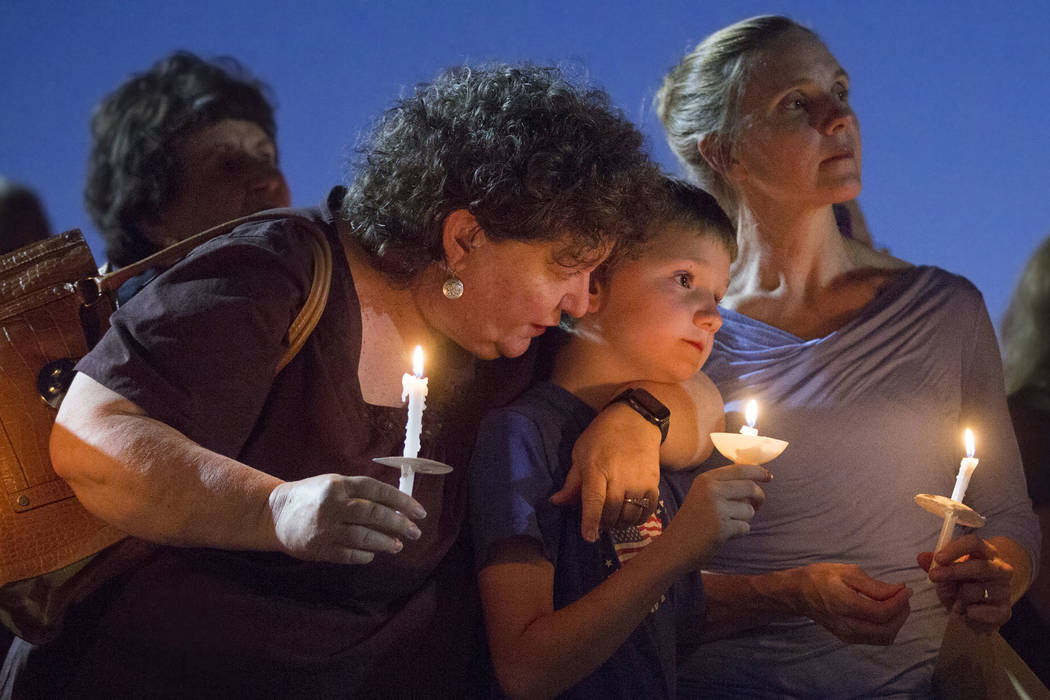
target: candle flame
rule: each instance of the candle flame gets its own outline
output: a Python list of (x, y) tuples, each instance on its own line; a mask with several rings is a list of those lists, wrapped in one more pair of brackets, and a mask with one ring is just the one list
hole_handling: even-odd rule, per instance
[(967, 457), (973, 457), (975, 452), (975, 443), (974, 436), (971, 430), (968, 427), (964, 432), (964, 441)]
[(757, 420), (757, 402), (752, 399), (747, 403), (745, 410), (745, 417), (749, 426), (753, 428)]
[(423, 378), (423, 352), (421, 346), (417, 345), (414, 351), (412, 360), (413, 372), (417, 378)]

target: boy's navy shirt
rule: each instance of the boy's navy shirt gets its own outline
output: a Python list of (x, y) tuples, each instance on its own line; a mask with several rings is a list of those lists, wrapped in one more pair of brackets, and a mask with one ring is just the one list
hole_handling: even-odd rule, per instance
[[(470, 466), (470, 514), (477, 566), (482, 567), (491, 544), (513, 537), (528, 536), (540, 542), (544, 556), (555, 566), (554, 607), (558, 610), (578, 600), (602, 582), (661, 530), (677, 512), (679, 501), (661, 478), (660, 506), (655, 517), (641, 527), (603, 533), (597, 542), (589, 543), (580, 536), (580, 507), (561, 507), (550, 504), (548, 498), (561, 487), (572, 464), (572, 447), (597, 413), (575, 395), (554, 384), (542, 381), (507, 406), (489, 413), (482, 422)], [(699, 571), (674, 584), (619, 649), (600, 668), (561, 696), (570, 698), (619, 697), (675, 698), (677, 624), (694, 624), (703, 617), (702, 586)]]

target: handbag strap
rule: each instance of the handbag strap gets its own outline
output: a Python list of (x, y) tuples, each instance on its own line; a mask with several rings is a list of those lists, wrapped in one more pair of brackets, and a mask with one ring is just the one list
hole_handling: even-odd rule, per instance
[(222, 223), (165, 248), (143, 259), (110, 273), (96, 277), (92, 280), (98, 293), (113, 293), (128, 280), (150, 269), (170, 266), (185, 256), (196, 247), (218, 236), (228, 233), (243, 224), (292, 218), (297, 220), (309, 234), (309, 243), (313, 256), (313, 274), (311, 287), (304, 305), (290, 325), (288, 333), (288, 349), (277, 365), (275, 375), (283, 370), (298, 353), (317, 324), (327, 303), (332, 272), (332, 252), (325, 233), (317, 222), (300, 214), (269, 211), (252, 214)]

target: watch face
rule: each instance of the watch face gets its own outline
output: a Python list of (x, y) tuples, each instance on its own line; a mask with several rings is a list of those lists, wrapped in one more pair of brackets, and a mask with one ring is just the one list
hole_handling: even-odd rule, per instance
[(631, 389), (631, 397), (643, 407), (657, 420), (662, 421), (668, 419), (670, 414), (669, 409), (648, 392), (642, 389)]

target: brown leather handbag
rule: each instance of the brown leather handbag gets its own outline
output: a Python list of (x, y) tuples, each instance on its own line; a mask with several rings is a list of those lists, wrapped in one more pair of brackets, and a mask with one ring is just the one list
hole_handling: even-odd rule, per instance
[(295, 356), (320, 318), (327, 300), (332, 268), (331, 250), (320, 224), (296, 214), (264, 212), (227, 222), (174, 245), (132, 265), (102, 276), (79, 230), (73, 230), (0, 256), (0, 484), (3, 490), (0, 506), (0, 623), (30, 642), (43, 643), (58, 634), (65, 611), (116, 575), (142, 561), (154, 551), (155, 545), (129, 536), (84, 510), (67, 483), (54, 472), (49, 455), (49, 436), (61, 398), (72, 380), (74, 363), (95, 344), (107, 328), (119, 285), (148, 269), (168, 267), (198, 245), (247, 222), (295, 217), (308, 233), (314, 257), (313, 283), (306, 303), (288, 330), (288, 350), (277, 367), (278, 372)]

